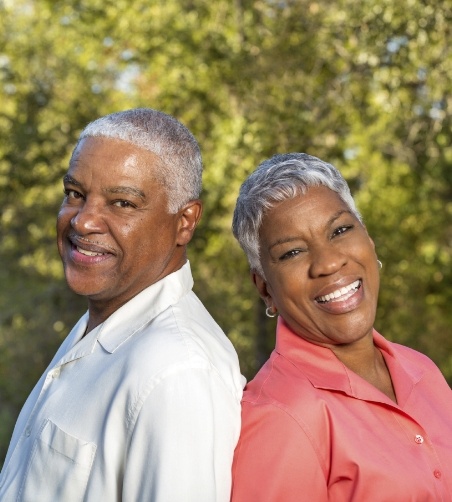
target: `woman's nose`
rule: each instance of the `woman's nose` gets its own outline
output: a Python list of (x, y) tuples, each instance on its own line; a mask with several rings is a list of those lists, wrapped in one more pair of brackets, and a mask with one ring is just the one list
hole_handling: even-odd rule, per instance
[(335, 273), (343, 267), (347, 263), (347, 258), (345, 254), (336, 248), (328, 246), (325, 246), (320, 249), (316, 250), (311, 254), (312, 258), (310, 269), (310, 275), (313, 277), (317, 277), (331, 275)]

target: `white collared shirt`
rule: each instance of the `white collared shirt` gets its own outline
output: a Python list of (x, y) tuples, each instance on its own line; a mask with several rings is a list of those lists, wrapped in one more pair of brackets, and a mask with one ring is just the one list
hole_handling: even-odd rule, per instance
[(240, 432), (240, 402), (244, 380), (240, 373), (237, 356), (230, 342), (192, 291), (193, 281), (188, 261), (183, 267), (140, 293), (83, 338), (89, 315), (83, 316), (63, 343), (26, 402), (18, 419), (0, 478), (0, 501), (5, 502), (113, 502), (117, 501), (188, 502), (227, 502), (230, 496), (232, 456)]

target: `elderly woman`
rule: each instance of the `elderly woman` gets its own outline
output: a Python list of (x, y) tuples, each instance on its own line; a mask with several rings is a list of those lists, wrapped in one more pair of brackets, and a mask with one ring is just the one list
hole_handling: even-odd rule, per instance
[(267, 316), (278, 316), (275, 351), (247, 388), (242, 403), (242, 435), (234, 453), (232, 502), (406, 502), (452, 501), (452, 392), (437, 367), (425, 356), (409, 348), (389, 342), (373, 328), (378, 299), (380, 262), (345, 181), (333, 166), (306, 154), (296, 153), (276, 156), (262, 163), (242, 185), (234, 215), (233, 232), (248, 257), (253, 281), (267, 307)]

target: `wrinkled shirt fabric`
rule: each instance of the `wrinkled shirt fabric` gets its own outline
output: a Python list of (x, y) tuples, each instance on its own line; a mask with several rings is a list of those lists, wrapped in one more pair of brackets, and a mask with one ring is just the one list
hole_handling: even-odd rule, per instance
[(193, 281), (188, 261), (182, 268), (144, 290), (114, 313), (102, 324), (84, 336), (88, 315), (84, 315), (65, 340), (26, 402), (18, 419), (0, 478), (0, 501), (5, 502), (116, 502), (178, 502), (229, 502), (232, 459), (240, 428), (240, 402), (243, 384), (237, 357), (232, 345), (192, 291)]
[(242, 433), (234, 456), (232, 502), (452, 502), (452, 392), (439, 370), (429, 358), (411, 349), (389, 342), (374, 330), (374, 343), (382, 352), (393, 381), (397, 404), (341, 363), (330, 349), (315, 345), (297, 336), (280, 317), (278, 319), (276, 347), (268, 361), (245, 390), (242, 405)]

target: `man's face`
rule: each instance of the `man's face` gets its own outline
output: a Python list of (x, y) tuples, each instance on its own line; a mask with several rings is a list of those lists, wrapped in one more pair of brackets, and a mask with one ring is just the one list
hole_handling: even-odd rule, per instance
[(65, 197), (58, 215), (57, 226), (58, 249), (63, 262), (66, 278), (70, 288), (78, 294), (88, 297), (90, 304), (111, 313), (145, 288), (181, 267), (185, 261), (185, 245), (190, 239), (197, 221), (192, 224), (191, 232), (185, 232), (184, 209), (173, 215), (167, 212), (167, 193), (157, 178), (159, 170), (158, 158), (150, 152), (119, 140), (91, 137), (82, 140), (75, 151), (64, 179)]

